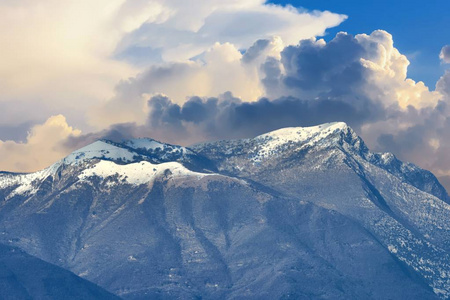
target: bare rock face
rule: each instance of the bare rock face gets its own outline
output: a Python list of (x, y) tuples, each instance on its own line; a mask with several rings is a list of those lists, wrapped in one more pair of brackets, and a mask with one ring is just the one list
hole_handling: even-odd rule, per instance
[(358, 136), (345, 123), (332, 123), (308, 128), (285, 128), (251, 139), (206, 143), (187, 148), (163, 144), (146, 138), (118, 143), (100, 141), (81, 149), (42, 171), (30, 174), (0, 173), (0, 243), (18, 247), (29, 254), (68, 270), (123, 298), (136, 299), (172, 298), (240, 299), (319, 298), (342, 299), (444, 299), (450, 296), (450, 209), (448, 194), (432, 174), (411, 164), (401, 162), (389, 153), (372, 153)]

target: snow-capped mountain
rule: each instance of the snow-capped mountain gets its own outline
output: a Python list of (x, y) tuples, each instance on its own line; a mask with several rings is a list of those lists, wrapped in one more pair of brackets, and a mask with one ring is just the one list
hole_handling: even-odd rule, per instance
[(402, 162), (389, 153), (372, 153), (352, 129), (343, 123), (332, 123), (308, 128), (285, 128), (250, 139), (204, 143), (188, 148), (160, 143), (150, 139), (139, 139), (118, 143), (98, 141), (73, 153), (43, 171), (30, 174), (0, 173), (0, 243), (18, 247), (32, 255), (71, 271), (121, 297), (131, 299), (162, 298), (250, 298), (415, 299), (444, 299), (450, 297), (450, 208), (448, 194), (432, 174), (412, 164)]

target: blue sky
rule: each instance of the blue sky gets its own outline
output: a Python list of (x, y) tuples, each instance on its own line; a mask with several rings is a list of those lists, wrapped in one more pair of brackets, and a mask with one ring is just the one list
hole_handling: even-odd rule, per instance
[(369, 33), (377, 29), (384, 29), (393, 35), (395, 45), (403, 54), (407, 55), (411, 63), (408, 70), (408, 74), (411, 79), (424, 81), (432, 90), (445, 68), (439, 61), (439, 52), (443, 46), (450, 43), (450, 1), (446, 0), (414, 1), (393, 1), (383, 0), (373, 1), (351, 0), (278, 0), (269, 2), (280, 4), (290, 4), (296, 7), (301, 7), (311, 10), (328, 10), (332, 12), (346, 14), (349, 18), (337, 27), (329, 29), (325, 40), (330, 40), (338, 31), (345, 31), (351, 34)]

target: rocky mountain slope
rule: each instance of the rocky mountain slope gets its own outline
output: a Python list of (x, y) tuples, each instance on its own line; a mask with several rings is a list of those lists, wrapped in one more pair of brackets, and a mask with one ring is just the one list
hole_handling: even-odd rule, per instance
[(432, 174), (411, 164), (401, 162), (389, 153), (379, 154), (370, 152), (360, 138), (345, 123), (332, 123), (308, 128), (285, 128), (252, 139), (206, 143), (187, 148), (163, 144), (146, 138), (118, 143), (100, 141), (81, 149), (42, 171), (30, 174), (0, 173), (0, 243), (21, 248), (29, 254), (69, 270), (125, 299), (166, 298), (201, 298), (256, 299), (267, 298), (400, 299), (444, 299), (450, 297), (450, 208), (448, 194)]

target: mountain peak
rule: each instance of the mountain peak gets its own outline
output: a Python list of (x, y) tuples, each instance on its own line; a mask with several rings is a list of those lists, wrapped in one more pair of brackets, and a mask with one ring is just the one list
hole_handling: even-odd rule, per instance
[(70, 154), (62, 160), (62, 163), (67, 164), (76, 164), (83, 161), (93, 159), (100, 159), (129, 162), (132, 162), (137, 155), (138, 154), (130, 150), (122, 147), (107, 140), (99, 140), (75, 151)]
[(162, 143), (150, 138), (135, 138), (118, 143), (108, 140), (99, 140), (92, 143), (71, 153), (60, 162), (66, 165), (71, 165), (93, 159), (98, 159), (112, 161), (122, 163), (129, 163), (147, 160), (156, 163), (175, 161), (182, 159), (187, 154), (193, 154), (193, 152), (184, 147)]
[(332, 123), (325, 123), (320, 125), (307, 127), (289, 127), (276, 130), (256, 137), (256, 139), (277, 138), (281, 140), (288, 141), (292, 141), (299, 142), (310, 139), (315, 136), (322, 138), (326, 137), (332, 133), (339, 131), (350, 131), (354, 133), (352, 129), (344, 122), (334, 122)]
[(325, 123), (313, 126), (297, 127), (288, 127), (275, 130), (265, 134), (266, 135), (284, 134), (291, 131), (297, 132), (302, 131), (314, 133), (314, 132), (318, 132), (326, 130), (345, 130), (349, 128), (349, 126), (344, 122), (328, 122), (330, 123)]
[(344, 122), (336, 122), (332, 123), (327, 123), (315, 126), (307, 127), (292, 127), (279, 129), (256, 137), (254, 140), (262, 144), (259, 154), (261, 156), (266, 156), (277, 151), (279, 149), (294, 144), (300, 144), (304, 147), (312, 146), (320, 144), (329, 145), (337, 143), (343, 140), (354, 146), (358, 146), (362, 145), (362, 142), (356, 133)]
[(121, 144), (136, 151), (141, 154), (153, 154), (158, 153), (162, 154), (167, 157), (171, 156), (175, 154), (179, 155), (190, 154), (194, 154), (190, 150), (184, 147), (160, 142), (150, 138), (134, 138), (136, 139), (127, 140)]
[(150, 138), (134, 138), (136, 139), (131, 139), (124, 142), (122, 143), (125, 145), (131, 148), (136, 149), (153, 149), (163, 147), (165, 144)]

